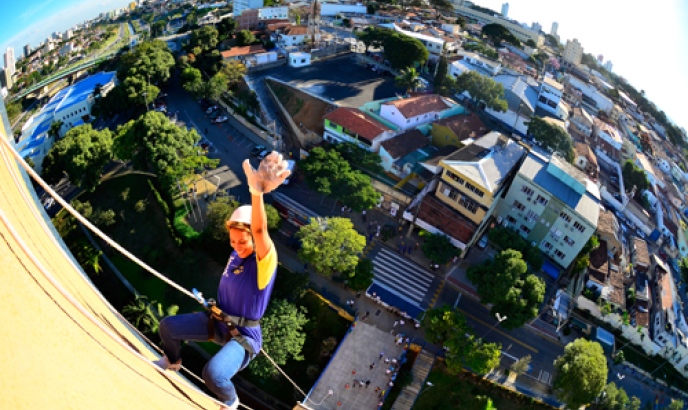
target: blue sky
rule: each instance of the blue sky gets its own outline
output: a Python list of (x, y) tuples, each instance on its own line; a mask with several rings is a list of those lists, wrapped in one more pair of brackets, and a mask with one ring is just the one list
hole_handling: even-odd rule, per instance
[[(688, 26), (682, 23), (688, 21), (688, 2), (681, 0), (665, 0), (654, 3), (643, 0), (578, 0), (574, 1), (532, 0), (509, 0), (509, 17), (528, 23), (539, 22), (545, 32), (549, 32), (552, 22), (557, 20), (562, 43), (571, 38), (578, 38), (586, 51), (596, 56), (600, 54), (612, 61), (614, 72), (623, 76), (639, 90), (645, 90), (647, 96), (674, 121), (688, 130), (688, 112), (683, 108), (685, 99), (688, 94)], [(4, 0), (2, 5), (3, 23), (0, 27), (0, 51), (4, 52), (8, 45), (15, 48), (15, 55), (22, 55), (24, 45), (28, 43), (34, 47), (54, 31), (63, 31), (76, 24), (110, 10), (126, 6), (131, 0)], [(475, 0), (476, 4), (499, 11), (506, 0)]]

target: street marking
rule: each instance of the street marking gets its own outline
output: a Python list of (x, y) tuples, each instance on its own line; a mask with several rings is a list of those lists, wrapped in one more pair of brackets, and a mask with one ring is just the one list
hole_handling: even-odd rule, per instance
[[(538, 353), (538, 350), (527, 344), (505, 333), (498, 328), (494, 328), (492, 331), (500, 334), (510, 340), (534, 352), (534, 353)], [(460, 308), (456, 308), (463, 313), (468, 317), (488, 327), (492, 327), (493, 325), (487, 323)]]
[(460, 301), (463, 294), (460, 292), (458, 292), (458, 295), (455, 302), (453, 306), (453, 308), (456, 308), (458, 305)]
[(502, 355), (507, 357), (515, 361), (518, 361), (518, 358), (514, 356), (509, 354), (502, 350), (501, 353)]

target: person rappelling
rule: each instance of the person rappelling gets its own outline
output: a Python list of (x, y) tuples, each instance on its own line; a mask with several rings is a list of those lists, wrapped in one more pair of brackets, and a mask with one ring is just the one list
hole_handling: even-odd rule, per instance
[(274, 285), (277, 262), (277, 253), (268, 232), (267, 219), (263, 196), (279, 187), (290, 174), (287, 163), (279, 153), (273, 152), (260, 162), (258, 171), (251, 166), (248, 159), (243, 162), (252, 204), (238, 207), (226, 223), (230, 244), (233, 249), (219, 283), (216, 302), (212, 300), (202, 302), (208, 307), (208, 311), (166, 317), (160, 322), (159, 331), (163, 346), (164, 356), (155, 362), (161, 369), (178, 371), (181, 366), (181, 340), (212, 341), (222, 346), (219, 352), (213, 356), (203, 369), (202, 375), (206, 385), (225, 404), (227, 409), (234, 410), (238, 408), (239, 401), (231, 378), (239, 371), (245, 368), (261, 350), (262, 340), (260, 321), (266, 311)]

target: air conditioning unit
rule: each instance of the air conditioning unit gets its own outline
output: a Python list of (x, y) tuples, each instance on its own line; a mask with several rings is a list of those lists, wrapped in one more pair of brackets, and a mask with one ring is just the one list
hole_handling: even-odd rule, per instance
[(498, 217), (497, 218), (497, 224), (501, 224), (502, 223), (502, 219), (504, 219), (500, 216)]

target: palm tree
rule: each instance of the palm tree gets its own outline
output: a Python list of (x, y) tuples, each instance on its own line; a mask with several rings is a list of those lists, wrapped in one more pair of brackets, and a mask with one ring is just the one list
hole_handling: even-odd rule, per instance
[(137, 295), (135, 300), (131, 303), (123, 308), (122, 312), (126, 318), (140, 330), (145, 333), (152, 334), (157, 334), (159, 327), (160, 320), (166, 316), (171, 316), (175, 315), (179, 309), (177, 305), (172, 305), (164, 312), (162, 305), (156, 301), (149, 301), (146, 295)]
[(60, 130), (63, 126), (63, 122), (59, 120), (52, 122), (50, 128), (48, 132), (48, 135), (55, 137), (55, 139), (59, 139), (60, 137)]
[(420, 77), (418, 72), (412, 67), (408, 67), (401, 70), (400, 75), (395, 78), (395, 83), (397, 86), (405, 88), (407, 94), (418, 89), (422, 85)]

